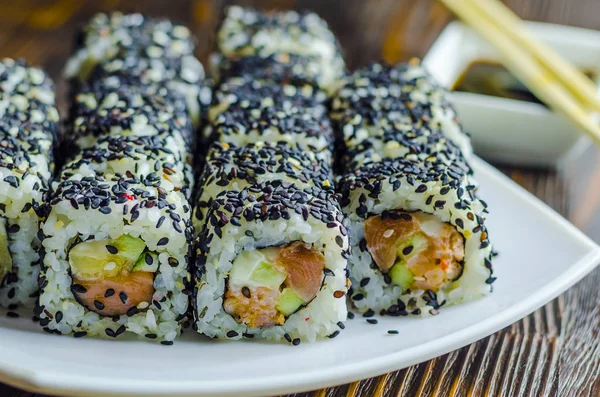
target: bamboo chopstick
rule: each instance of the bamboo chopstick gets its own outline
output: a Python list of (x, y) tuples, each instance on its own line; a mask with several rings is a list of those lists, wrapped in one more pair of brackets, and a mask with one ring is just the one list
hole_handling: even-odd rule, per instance
[(509, 34), (513, 40), (521, 45), (531, 53), (538, 61), (541, 64), (552, 72), (563, 84), (582, 103), (597, 111), (600, 111), (600, 99), (597, 94), (597, 88), (591, 80), (570, 63), (566, 61), (550, 47), (530, 33), (521, 22), (520, 18), (515, 14), (511, 10), (498, 0), (477, 0), (471, 2), (473, 6), (478, 7), (481, 12), (485, 12), (488, 16), (492, 16), (498, 25), (502, 26), (504, 31)]
[(529, 89), (549, 106), (561, 112), (592, 137), (596, 143), (600, 144), (600, 129), (586, 109), (550, 70), (542, 66), (537, 59), (525, 48), (512, 40), (510, 35), (505, 32), (501, 24), (497, 24), (495, 17), (483, 12), (474, 4), (477, 0), (439, 0), (464, 21), (486, 38), (500, 53), (507, 68), (526, 84)]

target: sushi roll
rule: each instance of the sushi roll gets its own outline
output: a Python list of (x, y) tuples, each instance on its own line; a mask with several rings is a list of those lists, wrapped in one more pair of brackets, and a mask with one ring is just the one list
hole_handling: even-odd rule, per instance
[(76, 337), (89, 335), (116, 338), (127, 331), (169, 345), (180, 332), (180, 322), (185, 316), (188, 306), (186, 287), (190, 284), (187, 266), (191, 238), (190, 209), (185, 198), (181, 192), (163, 187), (159, 177), (143, 179), (130, 173), (125, 175), (92, 171), (77, 160), (65, 167), (48, 205), (47, 218), (41, 229), (42, 244), (45, 253), (39, 280), (41, 292), (34, 312), (46, 332), (58, 334), (71, 334)]
[(339, 333), (340, 322), (345, 320), (347, 315), (345, 296), (348, 288), (346, 262), (349, 252), (347, 233), (339, 206), (328, 194), (317, 188), (301, 190), (284, 184), (261, 183), (238, 190), (223, 191), (214, 199), (199, 238), (194, 276), (193, 309), (195, 325), (198, 331), (211, 337), (234, 339), (257, 337), (272, 340), (283, 340), (295, 344), (305, 341), (314, 341), (317, 337), (334, 336)]
[(456, 113), (449, 100), (447, 92), (436, 82), (417, 60), (395, 66), (375, 63), (359, 70), (348, 77), (332, 101), (330, 116), (349, 151), (367, 139), (374, 145), (384, 143), (381, 134), (392, 127), (402, 130), (424, 127), (429, 130), (440, 131), (456, 144), (467, 159), (472, 155), (472, 148), (469, 136), (465, 133), (458, 121)]
[(316, 187), (333, 193), (333, 177), (330, 165), (319, 159), (311, 152), (303, 151), (300, 147), (288, 145), (284, 142), (275, 143), (265, 142), (258, 142), (239, 147), (222, 142), (214, 142), (208, 153), (203, 171), (198, 179), (199, 190), (195, 201), (193, 221), (197, 232), (200, 232), (208, 210), (212, 205), (214, 199), (221, 191), (241, 190), (245, 187), (264, 182), (278, 183), (288, 185), (292, 185), (299, 189), (312, 188)]
[(417, 161), (397, 158), (367, 164), (345, 175), (339, 183), (340, 201), (344, 212), (349, 218), (353, 255), (349, 261), (353, 286), (351, 297), (352, 303), (361, 311), (373, 310), (388, 315), (420, 315), (435, 314), (440, 307), (446, 304), (455, 304), (475, 299), (490, 293), (493, 280), (491, 267), (492, 249), (485, 223), (486, 205), (474, 195), (475, 186), (464, 172), (462, 167), (448, 166), (434, 159)]
[(54, 89), (52, 81), (39, 68), (29, 67), (25, 62), (5, 59), (0, 62), (0, 156), (0, 306), (12, 308), (18, 305), (32, 306), (37, 295), (37, 279), (40, 267), (40, 242), (37, 235), (39, 224), (44, 214), (43, 207), (48, 191), (54, 168), (53, 150), (56, 143), (58, 112), (54, 104)]
[(316, 89), (310, 85), (299, 86), (264, 80), (255, 80), (248, 77), (230, 79), (220, 85), (213, 95), (213, 104), (209, 111), (209, 125), (204, 132), (204, 140), (211, 141), (218, 140), (239, 146), (243, 146), (258, 141), (281, 142), (302, 146), (308, 151), (313, 151), (320, 158), (329, 162), (332, 157), (331, 151), (333, 147), (333, 130), (327, 117), (326, 96), (324, 92)]
[(181, 331), (181, 322), (186, 316), (191, 283), (188, 267), (193, 250), (190, 244), (193, 238), (190, 199), (193, 186), (192, 168), (193, 134), (187, 96), (157, 75), (159, 62), (167, 79), (175, 78), (182, 70), (181, 57), (194, 49), (187, 29), (174, 26), (167, 21), (145, 19), (139, 15), (114, 15), (96, 17), (87, 27), (78, 54), (84, 60), (78, 66), (89, 80), (72, 81), (73, 93), (69, 125), (63, 150), (66, 161), (53, 185), (44, 211), (45, 219), (39, 234), (44, 253), (39, 280), (40, 294), (34, 312), (45, 332), (83, 337), (87, 335), (115, 338), (127, 332), (170, 345)]
[[(337, 184), (341, 207), (349, 222), (352, 255), (349, 261), (352, 284), (350, 301), (361, 312), (374, 312), (394, 316), (437, 314), (441, 306), (459, 303), (479, 298), (491, 292), (491, 285), (495, 279), (492, 274), (492, 248), (485, 223), (486, 203), (477, 197), (473, 173), (460, 147), (444, 131), (418, 122), (408, 126), (405, 122), (385, 124), (391, 119), (387, 105), (375, 112), (368, 113), (369, 130), (363, 136), (355, 125), (363, 125), (360, 116), (345, 119), (349, 124), (338, 123), (338, 132), (347, 153), (342, 162), (343, 172)], [(389, 81), (398, 71), (394, 68), (381, 69), (380, 81)], [(356, 106), (356, 114), (360, 115), (362, 102), (358, 101), (344, 111), (349, 115)], [(344, 86), (338, 94), (343, 97), (348, 96)], [(365, 78), (359, 85), (367, 85), (369, 79)], [(367, 70), (378, 69), (378, 63)]]
[(186, 26), (174, 24), (168, 20), (144, 17), (140, 14), (129, 14), (114, 13), (110, 14), (98, 14), (81, 30), (77, 45), (79, 49), (69, 60), (65, 69), (65, 76), (75, 82), (93, 81), (120, 72), (137, 78), (140, 84), (164, 84), (183, 95), (187, 100), (188, 111), (194, 127), (198, 127), (201, 118), (202, 84), (205, 74), (201, 63), (193, 56), (195, 44), (191, 33)]
[[(267, 75), (275, 81), (285, 81), (290, 76), (303, 79), (307, 82), (317, 85), (325, 91), (332, 92), (345, 73), (345, 65), (337, 40), (324, 20), (314, 13), (292, 11), (265, 13), (237, 6), (230, 6), (217, 34), (217, 53), (213, 57), (213, 74), (218, 81), (230, 77), (238, 77), (247, 74), (261, 78)], [(247, 68), (246, 58), (255, 66)]]
[(75, 97), (70, 112), (70, 124), (66, 132), (66, 149), (67, 155), (74, 153), (79, 149), (93, 146), (100, 137), (114, 135), (151, 136), (162, 136), (167, 147), (173, 151), (179, 150), (183, 154), (191, 153), (193, 145), (192, 129), (186, 109), (185, 99), (179, 94), (162, 85), (153, 85), (147, 86), (130, 84), (131, 80), (125, 75), (114, 75), (84, 85)]

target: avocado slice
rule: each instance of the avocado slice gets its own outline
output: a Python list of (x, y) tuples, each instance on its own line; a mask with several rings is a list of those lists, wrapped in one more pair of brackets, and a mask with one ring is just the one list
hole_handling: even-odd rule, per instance
[(132, 269), (132, 272), (136, 272), (141, 271), (146, 272), (150, 272), (155, 273), (158, 269), (159, 263), (158, 256), (156, 253), (146, 250), (139, 257), (137, 261)]
[(271, 289), (276, 289), (283, 283), (287, 276), (285, 272), (275, 267), (266, 248), (265, 250), (242, 251), (233, 261), (231, 270), (229, 276), (229, 282), (233, 285), (255, 287), (265, 287)]
[(408, 238), (403, 240), (399, 241), (396, 246), (397, 254), (399, 258), (407, 258), (410, 256), (417, 254), (427, 248), (428, 242), (427, 238), (421, 233), (415, 233)]
[(397, 285), (401, 288), (403, 292), (407, 290), (411, 286), (414, 281), (414, 277), (411, 271), (407, 268), (406, 264), (401, 261), (399, 261), (390, 269), (389, 274), (391, 278), (393, 283)]
[(12, 269), (13, 264), (11, 255), (9, 249), (8, 237), (6, 229), (5, 221), (0, 219), (0, 285), (5, 277)]
[(284, 288), (281, 294), (279, 302), (276, 306), (277, 310), (278, 310), (286, 316), (290, 315), (297, 311), (298, 309), (305, 302), (290, 288)]
[(117, 276), (124, 270), (131, 271), (140, 258), (141, 255), (145, 248), (145, 243), (141, 239), (132, 237), (128, 235), (124, 235), (114, 240), (108, 239), (82, 242), (72, 247), (69, 252), (69, 261), (73, 277), (79, 280), (94, 280)]

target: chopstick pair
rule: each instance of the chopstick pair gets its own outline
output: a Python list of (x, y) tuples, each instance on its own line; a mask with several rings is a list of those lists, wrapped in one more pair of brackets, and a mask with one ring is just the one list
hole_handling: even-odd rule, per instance
[(600, 128), (591, 115), (591, 111), (600, 111), (600, 102), (595, 85), (582, 73), (547, 46), (529, 33), (516, 15), (498, 0), (439, 0), (466, 23), (481, 34), (501, 54), (504, 65), (521, 80), (530, 90), (550, 107), (562, 113), (592, 138), (596, 143), (600, 144)]

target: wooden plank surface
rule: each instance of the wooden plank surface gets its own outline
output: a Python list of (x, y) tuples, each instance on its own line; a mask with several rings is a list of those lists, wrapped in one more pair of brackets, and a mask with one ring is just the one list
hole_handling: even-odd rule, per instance
[[(299, 397), (319, 396), (497, 396), (600, 396), (600, 270), (597, 270), (562, 296), (520, 321), (485, 339), (441, 357), (400, 371), (342, 386), (295, 395)], [(142, 11), (148, 14), (168, 17), (185, 23), (192, 28), (198, 37), (198, 56), (204, 62), (212, 46), (215, 27), (223, 6), (234, 2), (221, 0), (157, 0), (140, 2), (113, 0), (80, 1), (76, 0), (0, 0), (0, 56), (22, 57), (45, 68), (57, 79), (59, 96), (64, 96), (65, 86), (58, 76), (70, 51), (74, 28), (96, 12), (109, 10)], [(451, 19), (451, 15), (434, 0), (247, 0), (234, 3), (265, 8), (302, 8), (316, 11), (329, 22), (342, 43), (349, 66), (353, 68), (380, 58), (394, 62), (417, 56), (422, 57), (438, 34)], [(593, 230), (592, 238), (600, 240), (600, 222), (592, 222), (599, 216), (600, 157), (593, 152), (564, 171), (553, 171), (500, 167), (506, 174), (585, 230)], [(522, 17), (527, 19), (600, 29), (600, 0), (506, 0), (507, 4)], [(0, 396), (15, 397), (30, 397), (35, 395), (0, 383)], [(64, 113), (65, 105), (62, 101), (60, 108)]]

